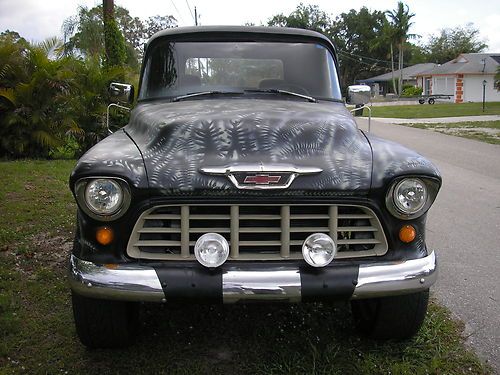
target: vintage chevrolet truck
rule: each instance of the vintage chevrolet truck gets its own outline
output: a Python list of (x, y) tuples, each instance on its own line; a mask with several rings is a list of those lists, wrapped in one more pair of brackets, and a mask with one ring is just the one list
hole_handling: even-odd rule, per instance
[[(264, 27), (194, 27), (169, 29), (155, 34), (146, 45), (137, 99), (128, 124), (94, 146), (78, 162), (70, 177), (70, 187), (78, 205), (76, 236), (70, 260), (69, 278), (76, 329), (81, 342), (88, 347), (116, 347), (131, 344), (137, 333), (140, 302), (176, 303), (315, 302), (349, 301), (356, 326), (364, 334), (377, 339), (404, 339), (416, 334), (426, 315), (429, 292), (437, 277), (436, 255), (425, 243), (426, 214), (438, 194), (442, 180), (436, 167), (418, 153), (360, 130), (343, 102), (338, 77), (338, 62), (334, 46), (326, 36), (307, 30)], [(109, 91), (121, 102), (133, 102), (132, 85), (112, 83)], [(364, 104), (370, 99), (368, 87), (348, 87), (347, 103)]]

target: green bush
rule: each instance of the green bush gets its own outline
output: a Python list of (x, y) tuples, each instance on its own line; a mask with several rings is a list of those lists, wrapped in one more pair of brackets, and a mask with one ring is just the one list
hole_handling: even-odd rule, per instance
[[(0, 36), (0, 158), (65, 158), (77, 156), (108, 135), (105, 123), (107, 105), (110, 101), (108, 90), (109, 85), (112, 81), (137, 83), (137, 72), (125, 66), (104, 66), (102, 56), (83, 57), (76, 55), (62, 55), (58, 54), (62, 42), (54, 38), (38, 43), (20, 42), (13, 38)], [(112, 120), (115, 125), (124, 125), (127, 121), (123, 116)]]
[(402, 94), (401, 96), (405, 97), (409, 97), (418, 96), (422, 94), (423, 90), (421, 87), (417, 87), (410, 85), (405, 85), (404, 90), (403, 88)]
[(71, 160), (76, 158), (80, 153), (80, 145), (77, 141), (73, 136), (67, 136), (66, 143), (60, 146), (53, 148), (49, 151), (49, 157), (52, 159), (67, 160)]

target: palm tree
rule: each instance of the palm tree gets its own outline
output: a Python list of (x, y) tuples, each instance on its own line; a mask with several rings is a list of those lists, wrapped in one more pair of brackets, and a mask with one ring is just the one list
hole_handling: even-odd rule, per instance
[[(0, 87), (0, 150), (0, 154), (15, 156), (46, 156), (49, 149), (59, 145), (67, 133), (77, 133), (81, 131), (66, 108), (68, 99), (74, 95), (73, 72), (69, 65), (70, 58), (57, 58), (56, 51), (61, 45), (59, 40), (52, 38), (41, 43), (28, 45), (25, 49), (16, 65), (12, 64), (4, 65), (2, 71), (2, 77), (6, 77), (17, 71), (17, 81), (8, 86)], [(11, 48), (7, 45), (2, 45), (1, 50)]]
[(417, 37), (417, 35), (408, 33), (410, 28), (414, 23), (410, 21), (415, 15), (414, 13), (410, 13), (408, 5), (404, 4), (403, 2), (399, 1), (396, 9), (385, 12), (389, 18), (389, 21), (392, 28), (392, 33), (393, 41), (396, 45), (398, 49), (398, 66), (399, 72), (398, 91), (398, 95), (401, 95), (402, 87), (402, 70), (404, 66), (403, 63), (403, 54), (404, 46), (407, 40), (408, 39)]

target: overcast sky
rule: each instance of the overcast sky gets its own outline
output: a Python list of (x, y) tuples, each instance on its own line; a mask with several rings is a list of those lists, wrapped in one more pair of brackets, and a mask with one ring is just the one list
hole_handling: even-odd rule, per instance
[[(143, 0), (115, 0), (115, 4), (128, 8), (132, 16), (137, 16), (143, 19), (155, 15), (173, 15), (179, 22), (179, 26), (193, 25), (194, 21), (189, 8), (194, 12), (194, 5), (198, 9), (200, 25), (241, 25), (249, 21), (258, 25), (265, 22), (272, 16), (279, 13), (288, 14), (295, 9), (300, 0)], [(424, 42), (430, 33), (436, 33), (440, 28), (453, 27), (473, 22), (480, 30), (482, 38), (486, 40), (489, 52), (500, 53), (500, 5), (498, 0), (407, 0), (404, 2), (410, 6), (410, 11), (416, 14), (411, 32), (421, 35)], [(60, 36), (63, 19), (75, 14), (79, 5), (91, 7), (102, 2), (98, 0), (0, 0), (0, 32), (7, 29), (18, 31), (22, 36), (31, 41), (39, 41), (51, 36)], [(303, 4), (316, 4), (333, 17), (352, 8), (357, 9), (363, 6), (382, 11), (395, 8), (397, 0), (348, 1), (326, 0), (302, 0)]]

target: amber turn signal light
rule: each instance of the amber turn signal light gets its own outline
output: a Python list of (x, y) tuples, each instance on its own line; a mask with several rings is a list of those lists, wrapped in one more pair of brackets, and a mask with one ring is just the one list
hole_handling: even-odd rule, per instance
[(406, 243), (410, 243), (414, 240), (416, 236), (416, 232), (415, 228), (411, 225), (405, 225), (400, 229), (399, 234), (399, 238), (402, 242)]
[(106, 245), (110, 244), (113, 240), (114, 238), (114, 234), (111, 228), (107, 227), (100, 227), (96, 232), (96, 239), (98, 243), (102, 245)]

